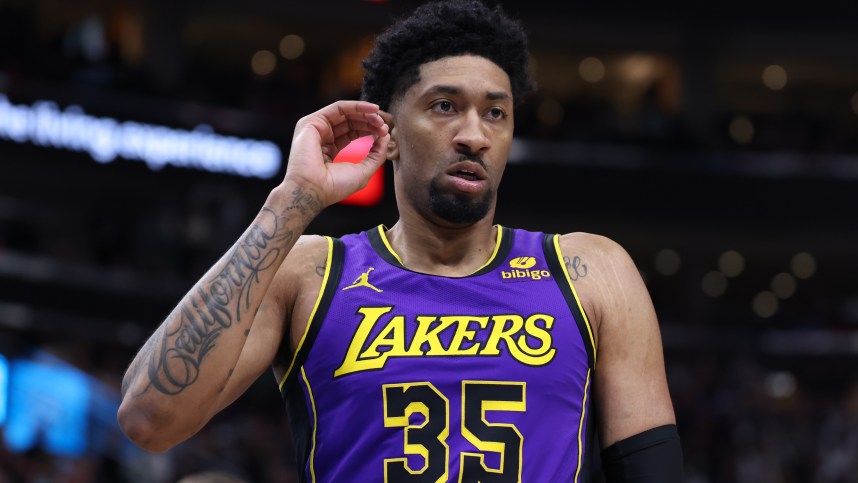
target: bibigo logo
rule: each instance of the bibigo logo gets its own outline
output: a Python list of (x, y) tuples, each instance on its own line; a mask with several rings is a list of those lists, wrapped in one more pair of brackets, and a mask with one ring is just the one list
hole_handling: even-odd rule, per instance
[(513, 258), (509, 261), (510, 271), (501, 270), (501, 278), (505, 281), (519, 281), (538, 280), (550, 278), (551, 274), (548, 270), (542, 269), (531, 270), (536, 264), (536, 257), (526, 256)]

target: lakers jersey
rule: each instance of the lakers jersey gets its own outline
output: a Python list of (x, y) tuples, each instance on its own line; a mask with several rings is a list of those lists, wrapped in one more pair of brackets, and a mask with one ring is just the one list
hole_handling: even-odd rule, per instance
[(422, 274), (408, 270), (387, 241), (382, 225), (367, 232), (328, 240), (328, 259), (320, 294), (305, 333), (280, 384), (289, 415), (303, 482), (587, 482), (585, 454), (588, 450), (589, 406), (595, 354), (591, 328), (562, 262), (557, 236), (498, 227), (496, 247), (488, 263), (470, 276), (455, 278)]

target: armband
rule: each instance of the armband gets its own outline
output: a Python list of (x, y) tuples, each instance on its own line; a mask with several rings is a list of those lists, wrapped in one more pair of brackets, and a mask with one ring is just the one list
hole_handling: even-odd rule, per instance
[(602, 465), (608, 483), (679, 483), (684, 482), (682, 453), (676, 425), (666, 425), (650, 429), (620, 441), (603, 450), (601, 454)]

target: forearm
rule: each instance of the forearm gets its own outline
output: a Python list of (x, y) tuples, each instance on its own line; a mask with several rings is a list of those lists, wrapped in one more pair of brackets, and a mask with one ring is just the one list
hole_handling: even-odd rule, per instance
[(309, 223), (323, 208), (318, 195), (313, 189), (303, 189), (287, 180), (272, 192), (261, 211), (235, 244), (189, 291), (146, 343), (131, 363), (122, 383), (123, 400), (119, 412), (120, 424), (132, 440), (147, 449), (164, 450), (192, 435), (211, 418), (219, 406), (219, 397), (230, 378), (250, 330), (256, 312), (268, 287), (286, 255)]

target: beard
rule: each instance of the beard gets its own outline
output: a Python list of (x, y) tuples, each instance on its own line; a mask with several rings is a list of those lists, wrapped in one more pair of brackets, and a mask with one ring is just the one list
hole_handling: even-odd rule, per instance
[(467, 224), (474, 223), (484, 218), (488, 214), (494, 195), (494, 191), (489, 188), (481, 199), (473, 199), (466, 197), (458, 196), (452, 193), (443, 191), (439, 188), (436, 180), (432, 180), (429, 187), (430, 203), (430, 209), (432, 213), (446, 221), (456, 224)]

